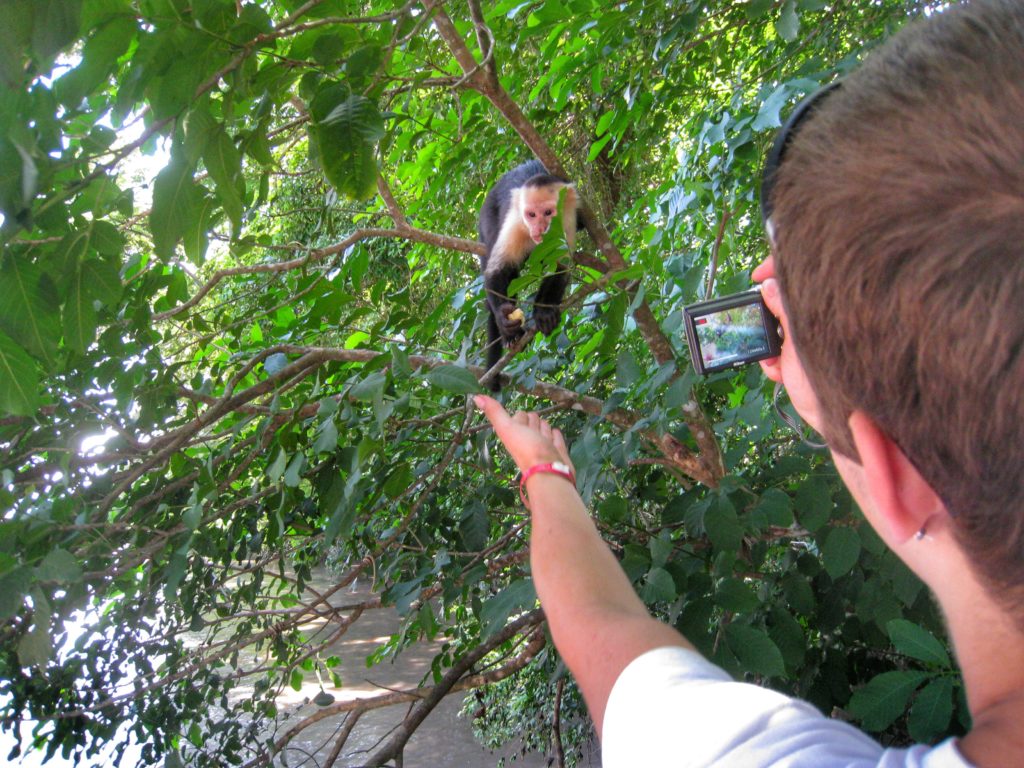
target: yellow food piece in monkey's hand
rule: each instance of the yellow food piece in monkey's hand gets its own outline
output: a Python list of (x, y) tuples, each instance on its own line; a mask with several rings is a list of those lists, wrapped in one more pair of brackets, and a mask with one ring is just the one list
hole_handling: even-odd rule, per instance
[(510, 322), (523, 322), (525, 319), (525, 314), (521, 308), (517, 308), (509, 313), (507, 317)]

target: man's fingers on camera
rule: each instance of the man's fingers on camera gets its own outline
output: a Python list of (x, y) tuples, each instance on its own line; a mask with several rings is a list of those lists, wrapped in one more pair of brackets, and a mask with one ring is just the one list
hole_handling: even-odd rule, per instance
[[(762, 297), (769, 312), (779, 319), (782, 330), (783, 341), (787, 335), (787, 323), (777, 280), (772, 277), (763, 279), (762, 288)], [(769, 379), (778, 382), (782, 380), (781, 357), (773, 357), (760, 362), (762, 370)], [(769, 267), (774, 271), (770, 258), (755, 270), (755, 279), (758, 272), (763, 267)]]
[(774, 261), (774, 257), (769, 257), (755, 268), (752, 273), (751, 277), (754, 282), (761, 282), (776, 277)]

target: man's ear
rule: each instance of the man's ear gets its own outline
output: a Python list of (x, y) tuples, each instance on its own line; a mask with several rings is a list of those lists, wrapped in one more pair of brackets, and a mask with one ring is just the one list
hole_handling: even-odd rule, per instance
[(861, 411), (854, 411), (847, 420), (863, 467), (865, 488), (873, 503), (878, 525), (884, 526), (883, 538), (890, 536), (893, 543), (903, 543), (927, 526), (928, 521), (936, 515), (945, 515), (945, 508), (938, 496), (897, 444), (890, 439), (868, 415)]

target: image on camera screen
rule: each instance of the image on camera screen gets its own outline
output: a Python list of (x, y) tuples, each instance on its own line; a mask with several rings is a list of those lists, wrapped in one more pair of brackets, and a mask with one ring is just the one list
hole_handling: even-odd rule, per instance
[(717, 366), (738, 359), (744, 359), (770, 352), (759, 307), (755, 305), (746, 305), (719, 311), (695, 318), (694, 322), (700, 346), (704, 367)]

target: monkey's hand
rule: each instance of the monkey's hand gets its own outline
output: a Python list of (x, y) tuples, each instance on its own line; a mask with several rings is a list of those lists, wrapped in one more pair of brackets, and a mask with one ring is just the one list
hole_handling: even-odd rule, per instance
[(533, 319), (539, 332), (545, 336), (552, 332), (558, 325), (560, 321), (560, 311), (558, 307), (544, 306), (534, 306)]
[(499, 311), (496, 317), (500, 335), (504, 344), (509, 347), (524, 334), (523, 325), (524, 315), (512, 302), (505, 302), (498, 307)]

